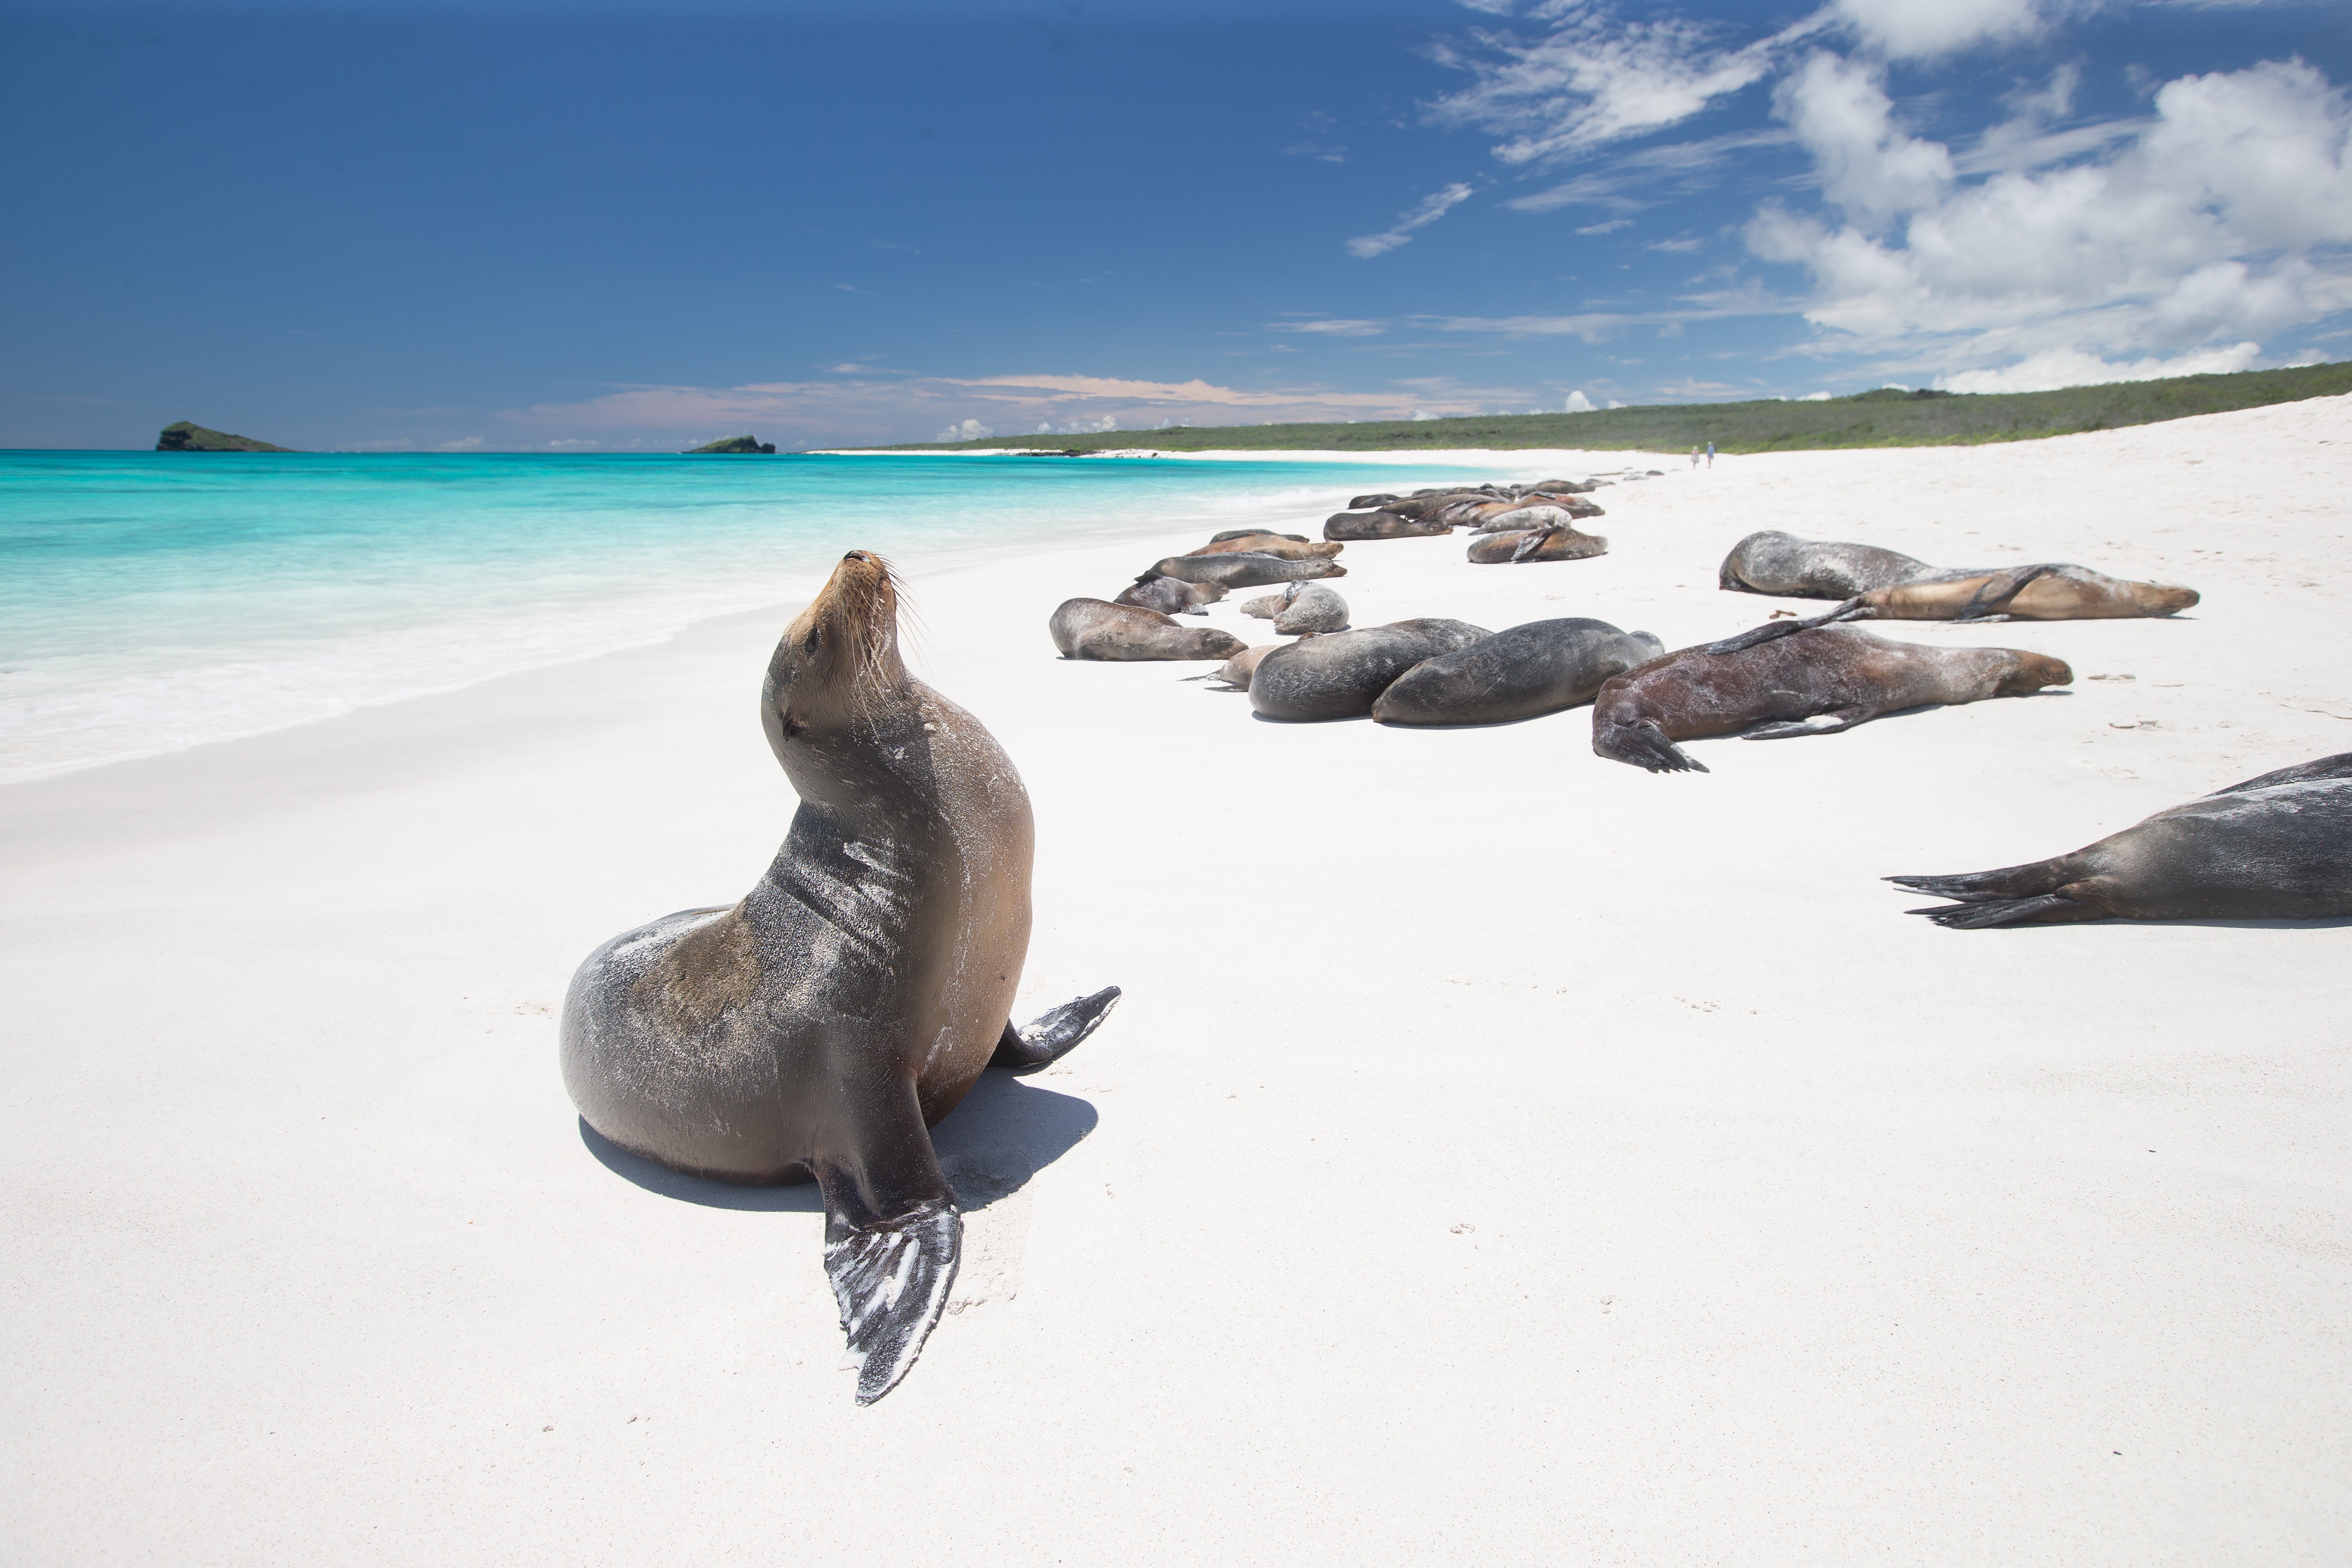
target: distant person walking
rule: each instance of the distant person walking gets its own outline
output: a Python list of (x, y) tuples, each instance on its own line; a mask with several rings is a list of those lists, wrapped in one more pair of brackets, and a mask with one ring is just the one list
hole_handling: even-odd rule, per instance
[(1706, 445), (1706, 467), (1711, 469), (1716, 455), (1716, 449), (1715, 443), (1710, 440)]
[(1701, 458), (1701, 450), (1699, 447), (1695, 445), (1690, 453), (1690, 466), (1695, 470), (1699, 467)]

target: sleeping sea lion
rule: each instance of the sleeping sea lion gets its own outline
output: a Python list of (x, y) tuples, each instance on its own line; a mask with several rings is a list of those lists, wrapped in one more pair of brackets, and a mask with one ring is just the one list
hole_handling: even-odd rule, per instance
[(1843, 601), (1871, 591), (1936, 574), (1937, 569), (1906, 554), (1864, 544), (1804, 540), (1780, 531), (1762, 531), (1747, 535), (1734, 546), (1718, 569), (1720, 588), (1788, 597), (1805, 597)]
[(1265, 657), (1291, 644), (1276, 644), (1247, 648), (1228, 659), (1215, 673), (1215, 678), (1230, 688), (1246, 690), (1250, 686), (1255, 669)]
[(1166, 614), (1206, 615), (1205, 605), (1226, 597), (1226, 589), (1213, 583), (1189, 584), (1171, 577), (1148, 576), (1139, 580), (1117, 595), (1112, 603), (1145, 608)]
[(2072, 854), (2032, 864), (1967, 875), (1886, 879), (1908, 889), (1961, 901), (1914, 911), (1956, 930), (2106, 919), (2316, 919), (2352, 916), (2352, 752), (2269, 773), (2165, 811)]
[(1751, 741), (1833, 732), (1901, 709), (2024, 695), (2074, 679), (2063, 661), (2013, 648), (1935, 648), (1883, 638), (1855, 626), (1780, 623), (1721, 642), (1668, 653), (1607, 681), (1593, 707), (1593, 747), (1597, 754), (1658, 772), (1707, 769), (1672, 742), (1745, 731)]
[(1089, 598), (1073, 598), (1058, 605), (1048, 625), (1055, 647), (1064, 658), (1087, 660), (1125, 661), (1223, 659), (1244, 647), (1239, 638), (1213, 627), (1183, 627), (1164, 614), (1139, 606), (1118, 605)]
[(1451, 532), (1451, 525), (1435, 521), (1408, 516), (1394, 510), (1345, 511), (1328, 518), (1323, 530), (1326, 541), (1364, 541), (1436, 536)]
[(1607, 680), (1663, 653), (1662, 640), (1648, 632), (1627, 633), (1601, 620), (1572, 617), (1539, 621), (1507, 628), (1452, 653), (1424, 660), (1388, 685), (1371, 708), (1371, 717), (1381, 723), (1431, 726), (1505, 723), (1589, 702)]
[(1390, 683), (1423, 660), (1453, 652), (1489, 635), (1485, 629), (1454, 620), (1424, 618), (1317, 637), (1280, 647), (1258, 662), (1249, 687), (1252, 707), (1263, 718), (1288, 721), (1314, 721), (1366, 716)]
[(1233, 538), (1217, 540), (1186, 553), (1192, 556), (1242, 553), (1262, 553), (1290, 560), (1335, 558), (1345, 548), (1341, 543), (1301, 541), (1284, 535), (1259, 532), (1241, 534)]
[(1565, 523), (1547, 523), (1540, 527), (1524, 531), (1488, 534), (1473, 539), (1466, 551), (1467, 560), (1473, 563), (1529, 563), (1588, 559), (1607, 553), (1608, 539), (1583, 533)]
[(1241, 605), (1242, 614), (1252, 617), (1272, 619), (1279, 616), (1308, 584), (1303, 582), (1292, 582), (1278, 592), (1246, 600)]
[(2168, 616), (2199, 604), (2200, 594), (2187, 587), (2116, 579), (2076, 564), (2040, 563), (2002, 570), (1937, 568), (1898, 552), (1857, 543), (1806, 541), (1780, 531), (1751, 533), (1735, 545), (1719, 570), (1720, 587), (1787, 596), (1844, 600), (1853, 617), (1929, 620), (2133, 618)]
[[(1217, 543), (1261, 533), (1265, 531), (1251, 529), (1226, 530), (1213, 535), (1211, 542)], [(1280, 533), (1270, 536), (1296, 542), (1307, 542), (1307, 536), (1290, 533)]]
[(1173, 556), (1158, 561), (1146, 575), (1171, 576), (1191, 583), (1214, 583), (1230, 590), (1300, 580), (1347, 575), (1347, 569), (1328, 559), (1288, 560), (1267, 554), (1244, 552), (1237, 554)]
[(1029, 800), (1013, 763), (976, 719), (907, 673), (897, 645), (895, 582), (879, 558), (854, 550), (778, 645), (761, 694), (761, 723), (801, 802), (782, 847), (757, 885), (736, 905), (674, 913), (608, 942), (584, 961), (567, 991), (561, 1034), (563, 1080), (585, 1123), (617, 1146), (684, 1173), (742, 1184), (817, 1181), (826, 1214), (824, 1260), (858, 1372), (858, 1403), (881, 1398), (910, 1367), (947, 1300), (960, 1258), (961, 1218), (928, 1134), (992, 1065), (1036, 1068), (1084, 1040), (1119, 996), (1116, 986), (1054, 1010), (1026, 1031), (1008, 1021), (1030, 934), (1033, 825)]
[(1345, 599), (1334, 591), (1318, 584), (1293, 584), (1299, 589), (1274, 618), (1274, 629), (1284, 637), (1339, 632), (1348, 627), (1349, 610)]

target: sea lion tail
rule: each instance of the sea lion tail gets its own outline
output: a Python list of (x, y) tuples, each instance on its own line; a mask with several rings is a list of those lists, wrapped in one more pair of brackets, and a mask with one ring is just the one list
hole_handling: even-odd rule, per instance
[(1034, 1072), (1066, 1055), (1099, 1027), (1123, 994), (1115, 984), (1089, 995), (1079, 997), (1047, 1011), (1025, 1028), (1017, 1028), (1008, 1020), (990, 1065), (1019, 1073)]
[(1948, 929), (1973, 930), (2027, 923), (2044, 923), (2104, 918), (2105, 910), (2054, 894), (2029, 898), (1950, 904), (1906, 911), (1924, 916)]

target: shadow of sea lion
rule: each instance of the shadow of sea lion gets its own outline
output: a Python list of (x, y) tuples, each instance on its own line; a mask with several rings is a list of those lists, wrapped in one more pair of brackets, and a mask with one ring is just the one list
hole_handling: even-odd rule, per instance
[[(965, 1213), (972, 1213), (1018, 1191), (1035, 1171), (1043, 1169), (1095, 1130), (1099, 1116), (1089, 1101), (1029, 1084), (1008, 1072), (986, 1071), (953, 1111), (932, 1132), (932, 1145)], [(605, 1139), (582, 1120), (578, 1127), (583, 1144), (604, 1166), (643, 1189), (668, 1198), (707, 1206), (744, 1211), (823, 1213), (822, 1196), (814, 1181), (779, 1186), (747, 1186), (683, 1174), (631, 1153)]]

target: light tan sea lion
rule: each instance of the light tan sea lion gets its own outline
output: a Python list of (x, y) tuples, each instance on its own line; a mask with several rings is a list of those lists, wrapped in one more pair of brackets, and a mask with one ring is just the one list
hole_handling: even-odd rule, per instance
[(1115, 605), (1097, 599), (1073, 598), (1059, 605), (1048, 623), (1055, 645), (1063, 657), (1074, 659), (1127, 661), (1223, 659), (1243, 648), (1240, 639), (1214, 627), (1184, 627), (1164, 614), (1138, 606)]
[(1290, 560), (1329, 559), (1338, 556), (1345, 546), (1340, 543), (1301, 541), (1282, 535), (1259, 532), (1217, 540), (1186, 553), (1192, 556), (1239, 553), (1262, 553)]

